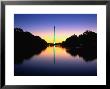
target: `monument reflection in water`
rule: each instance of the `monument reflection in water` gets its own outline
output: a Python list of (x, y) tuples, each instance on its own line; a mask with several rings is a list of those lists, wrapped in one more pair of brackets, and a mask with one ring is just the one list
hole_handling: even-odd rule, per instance
[[(39, 54), (35, 54), (31, 57), (26, 59), (24, 58), (22, 58), (22, 61), (17, 61), (15, 64), (14, 70), (15, 76), (96, 76), (97, 74), (97, 61), (95, 57), (94, 58), (94, 54), (89, 55), (89, 57), (88, 56), (88, 52), (86, 56), (85, 54), (84, 57), (79, 55), (79, 54), (74, 53), (72, 54), (68, 52), (65, 48), (58, 47), (52, 46), (54, 47), (48, 47)], [(94, 59), (89, 59), (89, 58), (93, 58)], [(87, 55), (87, 59), (86, 57)]]

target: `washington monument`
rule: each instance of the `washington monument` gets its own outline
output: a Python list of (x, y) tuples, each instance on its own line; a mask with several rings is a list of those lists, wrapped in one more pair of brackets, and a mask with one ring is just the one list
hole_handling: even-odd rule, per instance
[(55, 25), (54, 27), (54, 46), (55, 44)]

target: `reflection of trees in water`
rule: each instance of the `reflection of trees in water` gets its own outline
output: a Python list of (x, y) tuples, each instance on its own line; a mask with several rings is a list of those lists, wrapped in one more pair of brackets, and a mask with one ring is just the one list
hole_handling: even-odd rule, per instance
[(23, 63), (24, 60), (28, 60), (29, 59), (34, 55), (39, 55), (42, 51), (46, 49), (47, 48), (43, 48), (43, 49), (29, 50), (28, 51), (24, 50), (20, 51), (22, 50), (18, 51), (15, 51), (15, 55), (14, 60), (15, 58), (14, 62), (15, 64), (19, 64)]
[(97, 48), (68, 48), (70, 49), (66, 49), (66, 52), (72, 55), (73, 56), (79, 55), (79, 57), (84, 57), (82, 58), (86, 61), (91, 61), (96, 59), (97, 57)]

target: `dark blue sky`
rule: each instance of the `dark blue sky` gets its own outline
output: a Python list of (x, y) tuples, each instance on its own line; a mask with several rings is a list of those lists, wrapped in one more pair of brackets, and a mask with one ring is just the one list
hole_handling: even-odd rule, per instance
[(52, 42), (53, 40), (53, 28), (55, 24), (56, 30), (56, 41), (59, 42), (64, 40), (68, 37), (74, 34), (78, 35), (82, 33), (87, 30), (90, 30), (96, 32), (97, 28), (97, 15), (95, 14), (15, 14), (14, 17), (14, 27), (18, 27), (23, 29), (24, 31), (28, 31), (35, 35), (37, 35), (49, 42)]

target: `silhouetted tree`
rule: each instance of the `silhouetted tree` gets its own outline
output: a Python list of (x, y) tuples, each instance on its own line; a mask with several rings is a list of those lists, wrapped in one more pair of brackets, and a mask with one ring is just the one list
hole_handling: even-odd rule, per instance
[(70, 37), (66, 39), (67, 40), (62, 42), (62, 46), (69, 47), (76, 47), (78, 44), (78, 39), (77, 35), (73, 34), (75, 35), (73, 35)]
[(73, 56), (79, 55), (79, 56), (83, 57), (85, 61), (88, 61), (93, 60), (97, 58), (97, 34), (95, 32), (89, 31), (88, 30), (86, 31), (82, 34), (77, 37), (76, 35), (73, 35), (65, 40), (65, 41), (62, 42), (61, 46), (67, 49), (66, 50), (66, 51)]
[(71, 48), (76, 47), (81, 47), (90, 46), (88, 47), (93, 46), (95, 46), (93, 47), (97, 46), (97, 34), (95, 32), (89, 31), (88, 30), (86, 31), (82, 34), (77, 37), (77, 35), (75, 35), (75, 34), (68, 38), (64, 41), (62, 42), (62, 46), (65, 47), (70, 47), (68, 48), (73, 47)]
[(15, 55), (15, 63), (19, 63), (20, 62), (24, 59), (26, 59), (30, 57), (34, 54), (38, 54), (47, 47), (47, 42), (43, 39), (38, 36), (35, 36), (33, 35), (29, 32), (25, 32), (20, 28), (14, 28), (14, 49), (15, 53), (14, 51)]
[(97, 48), (97, 34), (95, 32), (89, 31), (87, 29), (87, 31), (80, 35), (79, 36), (79, 43), (81, 47), (81, 45), (84, 46), (90, 46), (88, 47), (92, 46), (96, 46)]

